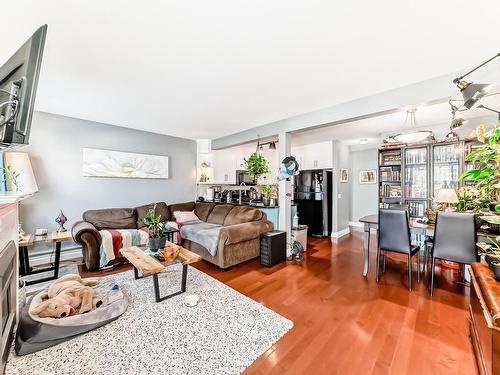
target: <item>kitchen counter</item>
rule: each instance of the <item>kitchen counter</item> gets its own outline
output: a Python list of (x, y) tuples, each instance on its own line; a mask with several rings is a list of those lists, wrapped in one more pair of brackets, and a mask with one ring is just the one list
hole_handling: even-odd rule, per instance
[[(203, 202), (219, 204), (231, 204), (239, 206), (249, 206), (258, 208), (262, 211), (267, 215), (267, 219), (272, 222), (275, 229), (279, 228), (279, 205), (271, 206), (265, 206), (261, 203), (244, 203), (239, 204), (238, 202), (232, 203), (225, 202), (204, 200)], [(290, 220), (293, 221), (293, 218), (297, 211), (296, 203), (291, 203), (291, 215)], [(202, 201), (197, 201), (200, 202)]]

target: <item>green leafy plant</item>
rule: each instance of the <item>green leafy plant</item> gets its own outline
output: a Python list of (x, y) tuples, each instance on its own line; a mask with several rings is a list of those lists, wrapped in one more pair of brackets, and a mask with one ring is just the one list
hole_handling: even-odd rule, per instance
[(476, 168), (467, 171), (462, 174), (461, 180), (471, 180), (476, 182), (482, 196), (491, 199), (491, 201), (497, 201), (500, 190), (500, 124), (492, 132), (486, 140), (484, 133), (485, 133), (484, 124), (476, 129), (478, 140), (482, 141), (484, 145), (466, 156), (466, 160), (474, 163)]
[(266, 185), (262, 185), (262, 193), (263, 195), (266, 199), (270, 197), (271, 193), (271, 186), (267, 184)]
[(166, 223), (161, 221), (161, 215), (156, 214), (156, 203), (149, 208), (146, 216), (143, 220), (143, 223), (149, 228), (150, 237), (157, 238), (164, 237), (166, 229)]
[(490, 200), (486, 197), (481, 196), (480, 192), (477, 188), (470, 186), (465, 186), (461, 188), (457, 191), (458, 202), (454, 206), (455, 210), (459, 212), (464, 212), (469, 211), (479, 212), (487, 210), (489, 206)]
[(254, 176), (254, 180), (256, 180), (262, 175), (270, 172), (269, 162), (264, 156), (257, 153), (253, 153), (248, 159), (244, 159), (244, 165), (248, 174)]

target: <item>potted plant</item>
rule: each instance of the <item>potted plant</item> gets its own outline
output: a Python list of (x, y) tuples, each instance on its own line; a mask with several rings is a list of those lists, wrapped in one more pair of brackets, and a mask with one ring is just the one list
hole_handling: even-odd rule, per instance
[(497, 242), (500, 241), (500, 236), (497, 236), (495, 240), (489, 239), (490, 243), (482, 242), (477, 243), (479, 250), (479, 254), (483, 256), (488, 264), (490, 268), (493, 272), (496, 281), (500, 281), (500, 247)]
[(148, 227), (149, 232), (149, 236), (148, 247), (151, 252), (157, 252), (159, 249), (164, 247), (166, 243), (165, 229), (167, 224), (161, 221), (161, 215), (156, 214), (156, 203), (150, 207), (147, 213), (146, 217), (143, 219), (143, 223)]
[(263, 202), (265, 206), (269, 206), (270, 202), (271, 186), (267, 184), (266, 185), (262, 185), (262, 190)]
[(477, 229), (479, 229), (483, 223), (481, 216), (488, 214), (488, 210), (490, 202), (489, 197), (482, 196), (481, 192), (476, 187), (470, 186), (464, 186), (457, 191), (458, 202), (453, 206), (457, 212), (465, 212), (474, 213), (476, 225)]
[(269, 162), (264, 156), (257, 153), (253, 153), (248, 159), (244, 159), (244, 165), (248, 174), (254, 176), (254, 182), (257, 183), (258, 178), (262, 175), (270, 172), (269, 166)]
[(464, 172), (460, 178), (462, 180), (470, 180), (475, 182), (481, 196), (488, 199), (492, 202), (497, 202), (500, 189), (500, 124), (493, 130), (489, 136), (486, 136), (486, 131), (484, 125), (480, 125), (476, 130), (477, 139), (485, 145), (466, 155), (466, 160), (474, 163), (475, 168)]

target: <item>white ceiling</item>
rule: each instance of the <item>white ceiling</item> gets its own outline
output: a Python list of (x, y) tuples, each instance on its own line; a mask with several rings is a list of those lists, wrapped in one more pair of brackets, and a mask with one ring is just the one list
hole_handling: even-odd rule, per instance
[[(405, 110), (395, 113), (361, 120), (297, 133), (292, 135), (292, 145), (298, 145), (316, 143), (328, 140), (338, 140), (348, 145), (355, 150), (379, 147), (387, 136), (408, 132), (413, 129)], [(452, 118), (450, 107), (447, 103), (418, 107), (415, 112), (416, 124), (416, 129), (423, 129), (432, 130), (437, 140), (442, 140), (449, 131)], [(474, 109), (459, 114), (465, 121), (463, 126), (455, 130), (461, 138), (467, 136), (471, 130), (480, 124), (485, 124), (489, 129), (496, 124), (498, 117), (494, 113), (480, 109)], [(489, 104), (500, 109), (500, 98), (488, 100)], [(361, 145), (359, 141), (363, 138), (368, 139), (368, 143)]]
[[(276, 0), (157, 1), (89, 0), (84, 2), (47, 0), (35, 1), (16, 0), (2, 3), (0, 63), (4, 61), (44, 22), (49, 25), (44, 61), (37, 100), (37, 110), (189, 138), (215, 138), (281, 119), (416, 82), (477, 64), (498, 52), (498, 17), (500, 6), (499, 0), (484, 0), (478, 5), (465, 0), (375, 1), (354, 0), (346, 2)], [(471, 27), (469, 21), (479, 27)]]

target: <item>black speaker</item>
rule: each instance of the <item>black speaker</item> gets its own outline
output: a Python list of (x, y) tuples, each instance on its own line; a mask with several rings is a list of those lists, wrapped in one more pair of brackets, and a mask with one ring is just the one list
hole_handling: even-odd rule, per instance
[(286, 261), (286, 232), (282, 231), (275, 230), (261, 234), (260, 241), (260, 261), (261, 265), (270, 267), (282, 262)]

